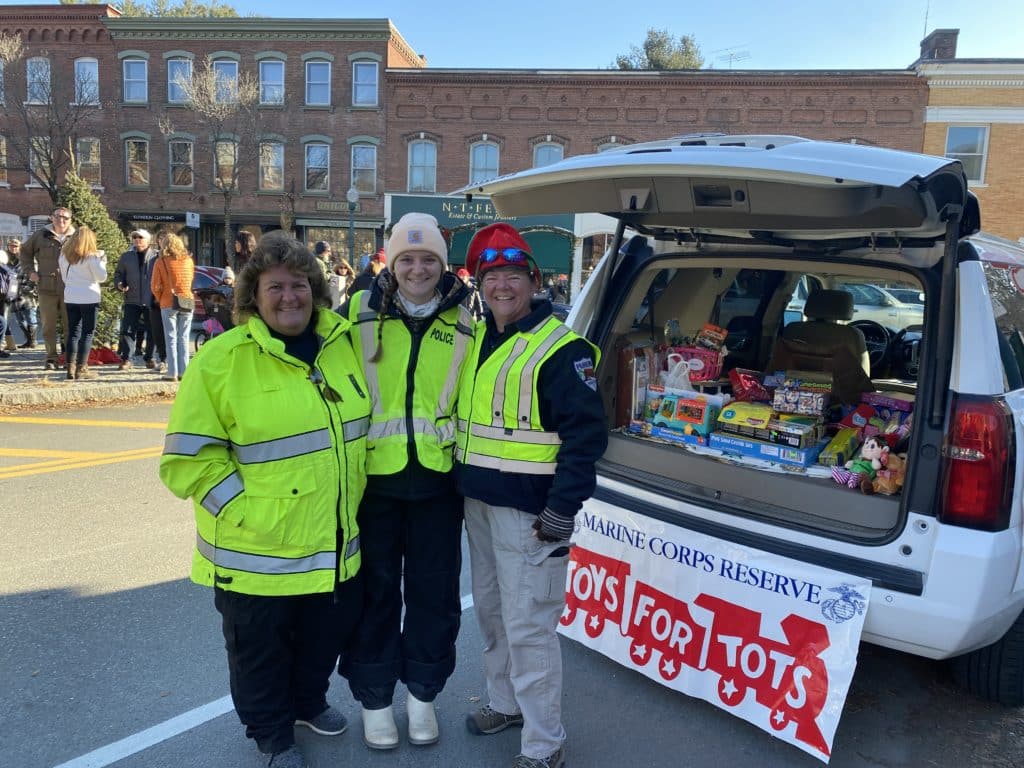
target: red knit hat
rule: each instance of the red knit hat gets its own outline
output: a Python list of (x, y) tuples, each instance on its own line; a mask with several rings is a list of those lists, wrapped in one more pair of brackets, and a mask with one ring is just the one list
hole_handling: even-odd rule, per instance
[(384, 248), (380, 248), (373, 256), (371, 259), (372, 261), (376, 261), (382, 264), (386, 264), (387, 260), (386, 253)]
[[(517, 266), (536, 273), (536, 266), (529, 246), (516, 229), (510, 225), (502, 222), (496, 222), (481, 229), (474, 235), (467, 249), (466, 267), (470, 273), (478, 276), (488, 269), (504, 266)], [(518, 259), (504, 251), (519, 251), (524, 257)]]

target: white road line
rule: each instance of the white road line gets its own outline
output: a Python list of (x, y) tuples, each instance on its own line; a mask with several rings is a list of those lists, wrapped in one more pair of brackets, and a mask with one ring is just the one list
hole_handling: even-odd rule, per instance
[[(53, 767), (56, 768), (104, 768), (116, 762), (138, 753), (232, 711), (233, 705), (229, 695), (209, 703), (79, 757)], [(473, 606), (472, 594), (461, 597), (461, 607), (465, 611)]]

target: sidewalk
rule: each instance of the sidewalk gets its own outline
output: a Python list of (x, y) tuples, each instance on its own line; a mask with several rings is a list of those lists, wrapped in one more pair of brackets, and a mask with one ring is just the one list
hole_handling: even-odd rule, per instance
[(133, 368), (121, 372), (115, 364), (91, 367), (100, 377), (94, 380), (67, 381), (65, 371), (45, 371), (45, 350), (40, 346), (33, 350), (20, 350), (11, 353), (11, 357), (0, 359), (0, 409), (20, 410), (33, 405), (66, 405), (140, 399), (157, 396), (173, 397), (177, 390), (177, 382), (162, 381), (156, 370), (146, 369), (140, 360)]

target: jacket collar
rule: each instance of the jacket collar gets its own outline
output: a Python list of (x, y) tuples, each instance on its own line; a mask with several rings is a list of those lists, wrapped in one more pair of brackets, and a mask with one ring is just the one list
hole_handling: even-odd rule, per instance
[[(437, 314), (459, 305), (469, 294), (470, 289), (454, 274), (445, 270), (442, 274), (438, 284), (438, 289), (441, 295), (441, 300), (439, 304)], [(370, 310), (379, 311), (383, 297), (384, 287), (389, 281), (395, 278), (386, 268), (374, 280), (370, 288), (371, 294), (369, 302)], [(397, 302), (392, 302), (389, 308), (388, 316), (400, 316)]]

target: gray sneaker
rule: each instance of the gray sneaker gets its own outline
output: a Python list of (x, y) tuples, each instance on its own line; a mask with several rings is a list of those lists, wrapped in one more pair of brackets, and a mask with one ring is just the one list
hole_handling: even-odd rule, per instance
[(563, 745), (554, 753), (545, 758), (532, 758), (521, 754), (517, 755), (512, 765), (512, 768), (563, 768), (565, 765), (565, 749)]
[(273, 754), (269, 757), (268, 768), (308, 768), (303, 754), (297, 745), (293, 745), (284, 750)]
[(325, 710), (316, 716), (308, 719), (296, 719), (295, 725), (307, 727), (319, 735), (334, 736), (342, 734), (347, 728), (347, 720), (343, 714), (329, 705)]
[(513, 714), (505, 714), (492, 709), (488, 704), (467, 715), (466, 724), (470, 733), (477, 735), (488, 735), (495, 734), (513, 726), (521, 727), (523, 723), (523, 717), (521, 713)]

